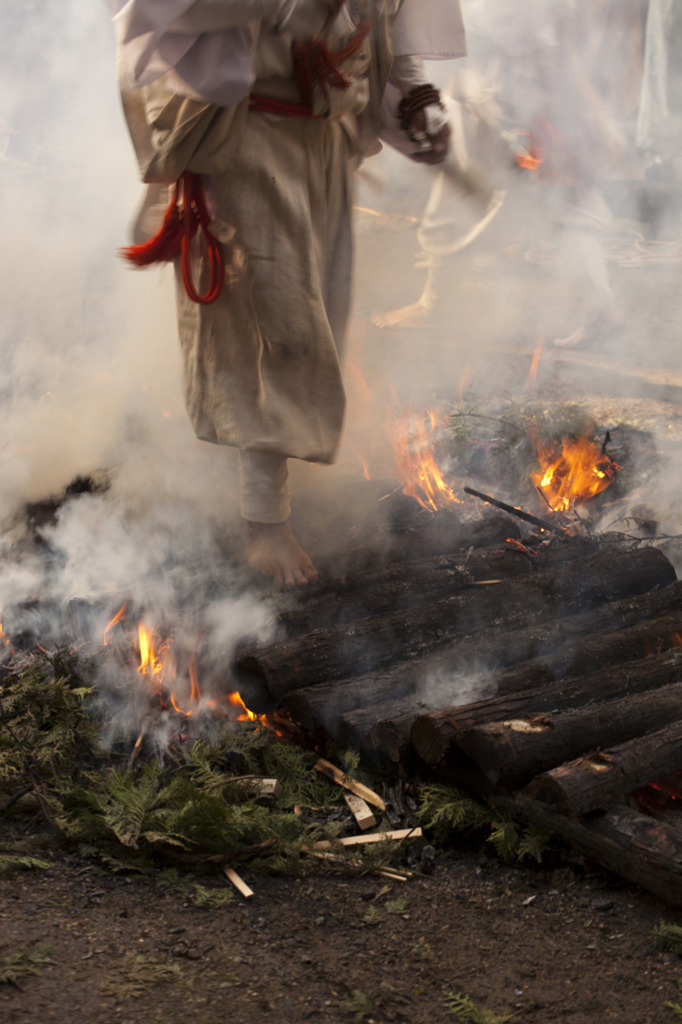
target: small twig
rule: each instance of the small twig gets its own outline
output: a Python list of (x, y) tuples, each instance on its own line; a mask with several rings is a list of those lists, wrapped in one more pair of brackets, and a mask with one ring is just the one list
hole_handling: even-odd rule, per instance
[(130, 769), (133, 765), (139, 753), (150, 722), (149, 718), (146, 718), (143, 722), (138, 736), (134, 746), (129, 756), (127, 763), (127, 768)]
[(232, 868), (226, 866), (222, 869), (227, 878), (240, 893), (243, 896), (248, 899), (254, 896), (253, 890), (248, 886), (237, 872)]
[(478, 414), (471, 412), (466, 412), (464, 413), (451, 413), (449, 417), (450, 419), (467, 417), (481, 419), (486, 421), (499, 423), (510, 428), (519, 434), (523, 434), (523, 430), (518, 425), (504, 419), (483, 414)]
[(356, 781), (350, 778), (338, 768), (324, 759), (320, 758), (315, 764), (315, 768), (323, 774), (330, 778), (337, 784), (361, 797), (368, 803), (379, 808), (380, 811), (386, 811), (385, 802), (372, 790), (363, 784)]
[(549, 500), (540, 486), (536, 484), (536, 489), (541, 498), (542, 498), (550, 510), (550, 511), (555, 512), (555, 510), (551, 504)]
[(468, 487), (463, 487), (464, 492), (478, 498), (483, 501), (492, 505), (522, 520), (530, 523), (544, 530), (556, 533), (563, 536), (567, 532), (565, 527), (552, 524), (520, 509), (515, 508), (488, 495)]
[(34, 791), (32, 787), (26, 787), (16, 793), (5, 801), (0, 807), (0, 814), (7, 810), (16, 803), (24, 796)]

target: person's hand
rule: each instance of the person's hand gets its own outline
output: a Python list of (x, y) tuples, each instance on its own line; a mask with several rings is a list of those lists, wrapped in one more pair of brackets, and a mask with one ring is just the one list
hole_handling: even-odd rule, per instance
[(410, 136), (417, 143), (418, 149), (412, 156), (415, 161), (433, 165), (443, 162), (446, 158), (450, 149), (451, 137), (451, 128), (447, 122), (436, 131), (429, 131), (427, 114), (425, 108), (415, 112), (411, 120), (410, 129)]

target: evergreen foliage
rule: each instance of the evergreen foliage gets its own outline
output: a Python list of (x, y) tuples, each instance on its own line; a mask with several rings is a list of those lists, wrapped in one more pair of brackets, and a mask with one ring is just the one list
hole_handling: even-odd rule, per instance
[[(95, 672), (95, 662), (38, 652), (27, 667), (15, 673), (6, 670), (0, 685), (0, 814), (7, 819), (38, 809), (55, 835), (111, 871), (157, 872), (162, 868), (213, 869), (243, 861), (260, 872), (304, 871), (341, 864), (349, 871), (363, 873), (405, 862), (405, 844), (379, 842), (348, 851), (338, 845), (329, 859), (306, 856), (319, 838), (334, 840), (351, 821), (342, 801), (342, 790), (314, 768), (318, 754), (281, 739), (259, 722), (241, 723), (216, 719), (209, 738), (171, 742), (161, 751), (143, 743), (132, 760), (129, 742), (105, 749), (97, 738), (110, 732), (105, 706), (87, 677)], [(541, 857), (542, 836), (493, 817), (491, 810), (446, 785), (424, 785), (418, 819), (435, 843), (448, 847), (457, 836), (482, 832), (499, 855), (506, 858)], [(5, 843), (0, 852), (0, 872), (50, 866), (33, 855), (36, 851)], [(258, 796), (238, 782), (245, 774), (278, 779), (282, 791), (276, 800)], [(333, 749), (331, 755), (350, 777), (363, 776), (358, 752)]]
[(0, 985), (9, 984), (19, 987), (22, 980), (32, 975), (39, 974), (44, 968), (51, 952), (50, 948), (42, 944), (37, 944), (23, 950), (9, 955), (0, 960)]
[(682, 927), (663, 920), (660, 920), (654, 931), (654, 935), (665, 949), (682, 957)]
[(446, 991), (443, 996), (444, 1004), (447, 1012), (451, 1015), (461, 1024), (504, 1024), (511, 1019), (509, 1015), (501, 1016), (481, 1008), (467, 995), (450, 991)]

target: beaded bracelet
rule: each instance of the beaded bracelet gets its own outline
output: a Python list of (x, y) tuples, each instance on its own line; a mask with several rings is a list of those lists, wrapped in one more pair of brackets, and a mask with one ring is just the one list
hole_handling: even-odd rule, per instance
[(403, 131), (410, 133), (414, 114), (432, 105), (437, 105), (444, 109), (441, 99), (439, 90), (431, 84), (423, 84), (410, 90), (398, 105), (398, 112), (400, 119), (400, 125)]

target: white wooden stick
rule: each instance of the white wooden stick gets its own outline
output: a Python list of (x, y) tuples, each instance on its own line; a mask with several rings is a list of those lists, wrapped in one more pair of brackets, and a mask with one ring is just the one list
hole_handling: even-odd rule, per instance
[(376, 819), (370, 808), (364, 799), (350, 792), (344, 793), (344, 799), (354, 817), (359, 828), (364, 831), (369, 828), (376, 826)]
[[(422, 836), (422, 830), (420, 826), (415, 828), (395, 830), (364, 835), (346, 837), (335, 840), (336, 842), (344, 846), (354, 846), (362, 844), (374, 843), (386, 841), (399, 841), (409, 838), (418, 838)], [(332, 845), (330, 841), (323, 840), (314, 844), (314, 849), (323, 849), (328, 848)]]
[(247, 899), (253, 897), (254, 893), (250, 888), (243, 880), (235, 870), (229, 867), (225, 866), (223, 870), (227, 878), (241, 894)]
[(319, 759), (315, 764), (315, 768), (341, 786), (363, 799), (368, 803), (378, 808), (382, 811), (386, 811), (386, 806), (383, 800), (372, 790), (360, 783), (347, 777), (341, 770), (329, 762), (323, 759)]

